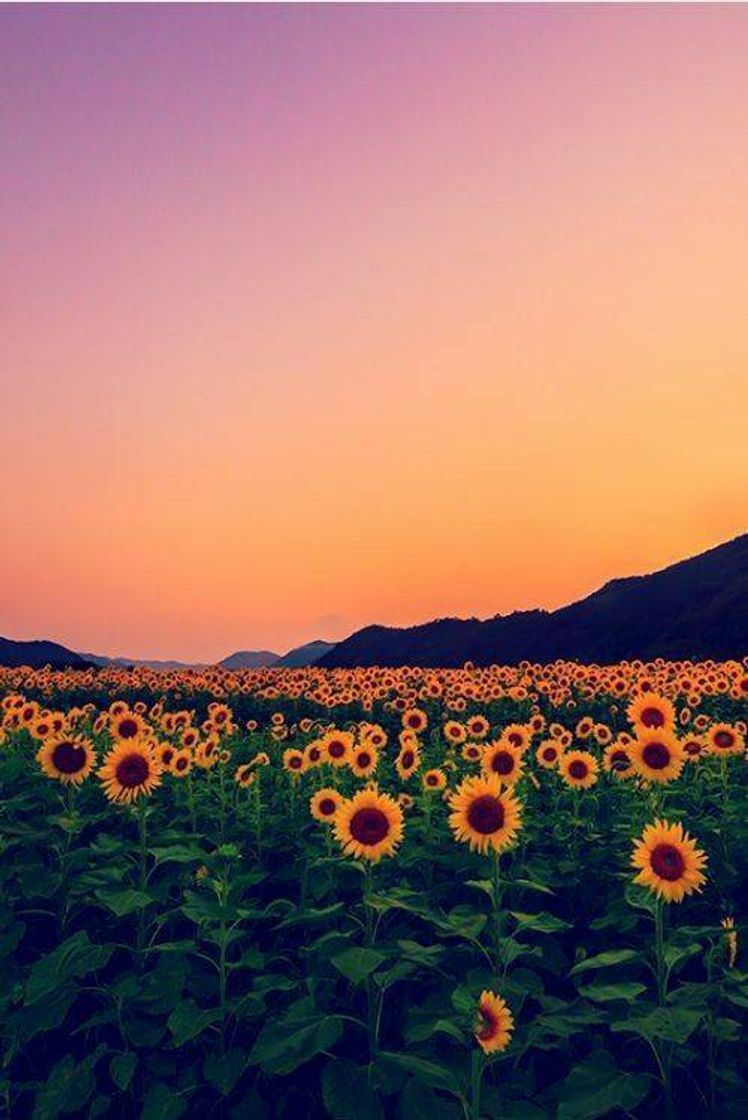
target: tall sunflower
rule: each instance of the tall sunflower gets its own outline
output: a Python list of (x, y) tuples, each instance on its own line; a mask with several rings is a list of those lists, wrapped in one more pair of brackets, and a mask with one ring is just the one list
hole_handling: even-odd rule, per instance
[(161, 766), (154, 756), (149, 743), (141, 739), (120, 743), (107, 754), (98, 773), (106, 795), (112, 802), (131, 803), (141, 795), (149, 796), (161, 782)]
[(642, 777), (649, 781), (660, 782), (669, 781), (679, 776), (685, 761), (685, 753), (681, 744), (673, 734), (668, 732), (651, 732), (642, 734), (629, 745), (628, 749), (634, 769)]
[(334, 819), (335, 836), (345, 853), (357, 858), (377, 862), (385, 855), (393, 855), (403, 836), (403, 814), (401, 806), (389, 796), (374, 789), (364, 789), (339, 806)]
[(310, 799), (309, 805), (311, 814), (314, 819), (331, 824), (337, 812), (344, 801), (343, 796), (335, 789), (331, 787), (326, 787), (317, 791)]
[(468, 843), (471, 849), (485, 854), (490, 848), (498, 852), (512, 844), (520, 827), (521, 805), (511, 791), (503, 789), (498, 775), (466, 778), (449, 800), (451, 810), (449, 822), (457, 840)]
[(707, 858), (704, 852), (698, 849), (694, 840), (690, 839), (680, 823), (672, 825), (665, 821), (657, 821), (645, 828), (641, 838), (635, 841), (631, 864), (640, 870), (633, 881), (646, 887), (667, 902), (681, 902), (685, 895), (700, 890), (706, 878), (703, 871)]
[(48, 738), (37, 751), (37, 760), (42, 770), (48, 777), (53, 778), (66, 785), (80, 785), (90, 773), (95, 761), (95, 754), (92, 744), (81, 736)]
[(565, 784), (574, 788), (589, 788), (597, 782), (599, 768), (597, 760), (590, 752), (582, 750), (571, 750), (562, 755), (559, 764), (559, 771)]
[(483, 755), (481, 764), (484, 774), (489, 775), (496, 774), (504, 785), (514, 785), (522, 774), (523, 762), (520, 748), (513, 746), (507, 739), (503, 738), (486, 746)]
[(637, 730), (646, 732), (672, 730), (675, 726), (676, 715), (674, 707), (670, 700), (651, 692), (647, 692), (639, 695), (632, 700), (627, 709), (628, 717)]
[(475, 1030), (475, 1038), (479, 1045), (485, 1053), (501, 1052), (507, 1048), (514, 1028), (514, 1022), (512, 1014), (503, 998), (489, 990), (484, 990), (479, 999), (477, 1009), (477, 1022)]

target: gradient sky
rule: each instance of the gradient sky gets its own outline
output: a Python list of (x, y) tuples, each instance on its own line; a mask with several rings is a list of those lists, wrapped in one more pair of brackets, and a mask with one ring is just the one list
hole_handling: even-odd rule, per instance
[(405, 624), (445, 615), (481, 615), (578, 599), (612, 576), (652, 570), (748, 529), (748, 7), (38, 6), (0, 8), (0, 633), (17, 638), (50, 637), (78, 649), (114, 654), (214, 659), (238, 648), (283, 648), (316, 637), (339, 637), (370, 621)]

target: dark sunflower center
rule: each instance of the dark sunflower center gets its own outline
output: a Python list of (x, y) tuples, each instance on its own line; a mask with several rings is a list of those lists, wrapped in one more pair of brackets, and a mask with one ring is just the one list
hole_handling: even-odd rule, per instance
[(138, 725), (135, 720), (125, 719), (119, 723), (119, 736), (123, 739), (127, 739), (135, 737), (138, 731)]
[(185, 769), (188, 764), (187, 759), (181, 758), (176, 761), (175, 766), (177, 770), (181, 770)]
[(702, 749), (702, 745), (696, 740), (689, 740), (684, 745), (684, 752), (690, 755), (696, 755), (700, 753)]
[(516, 747), (521, 746), (522, 742), (522, 736), (515, 732), (509, 735), (508, 739), (511, 744)]
[(59, 772), (65, 774), (74, 774), (83, 769), (86, 763), (86, 752), (81, 746), (72, 742), (63, 742), (55, 747), (52, 758), (53, 763)]
[(140, 755), (133, 754), (124, 758), (117, 764), (116, 777), (120, 785), (126, 788), (134, 788), (143, 784), (149, 776), (149, 765), (147, 759)]
[(328, 816), (334, 814), (336, 806), (334, 801), (330, 798), (324, 798), (319, 804), (319, 811), (324, 815)]
[(419, 729), (421, 721), (419, 716), (414, 715), (408, 718), (408, 725), (413, 729)]
[(402, 757), (402, 763), (403, 767), (407, 769), (413, 764), (414, 760), (414, 755), (412, 751), (405, 751)]
[(319, 761), (320, 757), (320, 752), (319, 748), (311, 748), (309, 752), (309, 757), (310, 761), (315, 762)]
[(174, 750), (171, 748), (165, 748), (162, 752), (161, 757), (164, 764), (167, 765), (169, 764), (174, 756)]
[(511, 773), (514, 768), (514, 761), (513, 756), (508, 752), (502, 751), (496, 753), (492, 759), (491, 764), (492, 771), (501, 775), (506, 775)]
[(714, 735), (713, 740), (715, 746), (722, 749), (728, 749), (733, 746), (734, 740), (732, 733), (726, 730), (720, 730)]
[(665, 720), (662, 711), (658, 708), (652, 706), (644, 708), (641, 714), (641, 721), (646, 727), (657, 728), (664, 726)]
[(650, 859), (653, 871), (661, 878), (671, 882), (677, 881), (683, 875), (685, 868), (684, 860), (679, 850), (671, 844), (660, 844), (652, 851)]
[(557, 752), (555, 748), (550, 747), (545, 749), (543, 753), (543, 757), (545, 761), (552, 761), (555, 759)]
[(569, 773), (572, 778), (580, 780), (586, 777), (588, 772), (587, 764), (581, 760), (573, 760), (569, 767)]
[(468, 822), (473, 830), (483, 835), (493, 834), (503, 828), (505, 817), (504, 807), (499, 799), (489, 794), (485, 794), (476, 798), (469, 807), (467, 815)]
[(293, 769), (299, 769), (301, 765), (302, 760), (296, 756), (293, 756), (289, 762), (289, 766)]
[(490, 1012), (483, 1008), (479, 1009), (479, 1025), (476, 1033), (477, 1037), (484, 1041), (492, 1038), (497, 1029), (498, 1023), (494, 1016)]
[(646, 745), (642, 752), (642, 759), (649, 768), (655, 770), (660, 770), (666, 768), (671, 760), (670, 752), (664, 744), (654, 742)]
[(350, 831), (353, 838), (358, 842), (367, 846), (373, 846), (385, 839), (389, 831), (389, 822), (387, 816), (379, 809), (375, 807), (368, 807), (357, 810), (353, 815), (350, 822)]
[(612, 769), (619, 771), (623, 771), (629, 768), (630, 764), (630, 760), (625, 751), (616, 751), (612, 753), (610, 760)]
[(337, 758), (342, 757), (345, 752), (345, 748), (343, 744), (338, 741), (334, 741), (328, 745), (328, 751), (331, 757)]
[(359, 767), (365, 768), (369, 766), (371, 761), (371, 756), (365, 752), (361, 752), (358, 756), (357, 760)]

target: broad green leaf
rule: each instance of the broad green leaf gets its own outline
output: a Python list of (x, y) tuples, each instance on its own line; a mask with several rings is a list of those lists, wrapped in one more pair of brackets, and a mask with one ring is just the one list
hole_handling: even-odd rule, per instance
[(234, 1088), (242, 1074), (247, 1064), (247, 1056), (243, 1050), (234, 1048), (224, 1055), (213, 1053), (207, 1055), (203, 1064), (203, 1074), (207, 1081), (215, 1087), (222, 1096), (227, 1096)]
[(79, 978), (96, 971), (107, 963), (114, 949), (112, 945), (94, 945), (85, 931), (79, 931), (33, 965), (26, 983), (25, 992), (25, 1002), (27, 1006), (40, 1002), (72, 978)]
[(525, 929), (545, 933), (553, 933), (571, 928), (569, 923), (560, 918), (546, 912), (533, 914), (511, 911), (521, 930)]
[(145, 908), (153, 902), (152, 896), (145, 892), (132, 889), (122, 889), (112, 890), (108, 888), (103, 888), (95, 892), (95, 897), (101, 902), (113, 913), (120, 918)]
[(375, 1091), (370, 1084), (368, 1068), (343, 1059), (328, 1063), (322, 1077), (323, 1100), (328, 1113), (335, 1120), (381, 1120), (383, 1112), (381, 1103)]
[(127, 1053), (115, 1055), (111, 1060), (109, 1068), (112, 1079), (119, 1089), (124, 1091), (128, 1088), (137, 1064), (137, 1055), (133, 1052), (127, 1052)]
[(638, 1034), (649, 1041), (665, 1040), (681, 1044), (685, 1043), (698, 1026), (702, 1018), (702, 1011), (679, 1007), (657, 1007), (644, 1014), (631, 1016), (627, 1019), (612, 1023), (610, 1028), (613, 1032)]
[(174, 1045), (178, 1047), (201, 1034), (207, 1027), (220, 1020), (221, 1016), (220, 1009), (201, 1010), (193, 999), (185, 999), (170, 1014), (168, 1020), (168, 1026), (173, 1038)]
[(281, 1019), (271, 1019), (265, 1025), (256, 1041), (249, 1058), (250, 1064), (260, 1065), (266, 1074), (289, 1074), (322, 1051), (330, 1048), (336, 1043), (342, 1032), (341, 1020), (337, 1017), (313, 1013), (305, 1018), (298, 1018), (294, 1015)]
[(633, 1001), (640, 995), (646, 991), (646, 985), (631, 981), (606, 984), (592, 984), (579, 989), (580, 995), (597, 1002), (606, 1002), (616, 1000)]
[(362, 982), (386, 959), (385, 955), (373, 949), (362, 947), (351, 947), (331, 958), (333, 964), (347, 979), (356, 984)]
[(569, 976), (575, 976), (587, 971), (608, 967), (638, 959), (640, 954), (632, 949), (620, 949), (618, 950), (608, 950), (601, 953), (584, 959), (576, 964), (571, 970)]
[(649, 1090), (650, 1078), (645, 1074), (624, 1072), (617, 1067), (612, 1057), (606, 1051), (596, 1051), (572, 1069), (562, 1085), (558, 1100), (557, 1120), (593, 1120), (597, 1117), (606, 1116), (618, 1108), (630, 1113), (643, 1100)]

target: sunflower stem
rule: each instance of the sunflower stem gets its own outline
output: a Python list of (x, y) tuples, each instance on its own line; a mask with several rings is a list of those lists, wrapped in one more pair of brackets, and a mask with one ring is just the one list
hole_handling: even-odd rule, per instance
[(492, 889), (493, 921), (494, 965), (497, 977), (501, 974), (501, 900), (502, 888), (500, 870), (500, 854), (499, 850), (494, 850), (492, 857)]
[(485, 1066), (485, 1061), (483, 1053), (479, 1049), (472, 1052), (471, 1061), (470, 1115), (470, 1120), (480, 1120), (481, 1110), (480, 1104), (481, 1098), (482, 1079)]
[[(147, 807), (144, 803), (138, 806), (139, 858), (139, 869), (138, 888), (141, 893), (145, 893), (147, 885)], [(144, 962), (143, 953), (145, 938), (145, 908), (141, 905), (138, 911), (137, 945), (138, 966), (141, 970)]]

